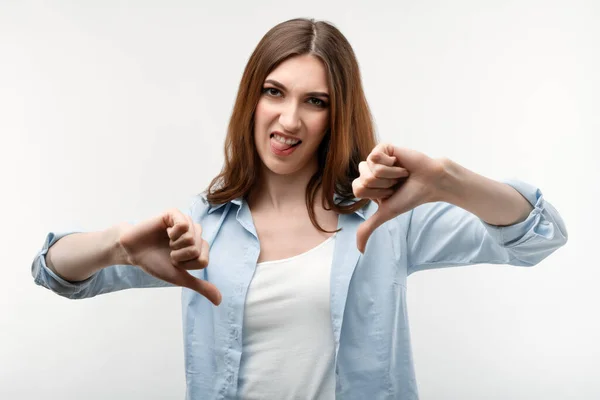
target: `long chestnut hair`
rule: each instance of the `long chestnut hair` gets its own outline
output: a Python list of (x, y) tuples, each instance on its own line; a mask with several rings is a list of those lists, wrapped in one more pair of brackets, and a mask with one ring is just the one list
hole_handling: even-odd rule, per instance
[[(315, 197), (320, 184), (323, 189), (323, 208), (342, 214), (349, 214), (366, 205), (370, 200), (366, 199), (355, 201), (352, 188), (352, 181), (359, 176), (358, 164), (367, 157), (377, 142), (371, 114), (363, 91), (358, 63), (351, 45), (338, 29), (329, 23), (301, 18), (279, 23), (265, 34), (250, 57), (243, 74), (232, 113), (225, 142), (225, 161), (222, 170), (211, 182), (207, 191), (207, 201), (212, 204), (222, 204), (239, 197), (246, 197), (256, 182), (261, 161), (253, 141), (254, 113), (261, 94), (264, 81), (270, 72), (287, 59), (294, 56), (309, 54), (317, 57), (323, 62), (327, 70), (330, 99), (330, 115), (329, 128), (318, 149), (318, 170), (311, 178), (306, 189), (306, 204), (312, 224), (320, 231), (327, 232), (316, 221), (314, 210)], [(334, 193), (340, 196), (340, 201), (334, 202)]]

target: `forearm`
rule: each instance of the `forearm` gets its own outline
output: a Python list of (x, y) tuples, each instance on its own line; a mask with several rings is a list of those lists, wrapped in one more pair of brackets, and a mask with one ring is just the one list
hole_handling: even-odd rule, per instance
[(492, 225), (503, 226), (512, 225), (525, 220), (534, 207), (516, 190), (508, 185), (485, 177), (467, 169), (450, 160), (443, 160), (444, 175), (441, 181), (440, 200), (453, 204), (466, 210), (477, 216), (487, 223)]
[(111, 265), (127, 263), (126, 255), (119, 246), (120, 224), (102, 231), (70, 234), (62, 238), (49, 248), (46, 258), (46, 266), (66, 280), (74, 282), (85, 280), (101, 269)]

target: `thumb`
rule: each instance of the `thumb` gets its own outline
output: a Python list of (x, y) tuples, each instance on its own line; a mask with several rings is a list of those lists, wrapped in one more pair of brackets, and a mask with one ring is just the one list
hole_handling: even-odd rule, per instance
[(390, 219), (380, 208), (369, 218), (359, 225), (357, 232), (357, 246), (360, 252), (364, 253), (368, 239), (375, 230), (376, 229), (388, 220)]
[(180, 285), (188, 288), (197, 292), (205, 297), (215, 305), (217, 306), (221, 303), (222, 297), (220, 292), (215, 285), (209, 282), (195, 277), (185, 270), (180, 270), (181, 276), (181, 281)]

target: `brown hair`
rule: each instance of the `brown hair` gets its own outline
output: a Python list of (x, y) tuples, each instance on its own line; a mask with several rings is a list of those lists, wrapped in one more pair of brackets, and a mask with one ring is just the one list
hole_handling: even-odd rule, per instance
[[(207, 200), (213, 204), (222, 204), (239, 197), (245, 197), (256, 182), (260, 161), (253, 139), (254, 115), (264, 81), (270, 72), (287, 59), (294, 56), (309, 54), (318, 57), (324, 64), (327, 70), (330, 95), (330, 112), (329, 131), (323, 139), (318, 149), (318, 171), (311, 177), (306, 190), (306, 203), (311, 221), (316, 228), (327, 233), (316, 221), (313, 207), (319, 185), (323, 185), (323, 208), (342, 214), (349, 214), (363, 207), (369, 200), (365, 199), (345, 205), (340, 204), (354, 199), (352, 181), (359, 176), (358, 164), (367, 157), (377, 142), (370, 111), (363, 91), (358, 63), (351, 45), (337, 28), (326, 22), (309, 19), (292, 19), (277, 25), (265, 34), (250, 57), (243, 74), (231, 117), (225, 142), (225, 162), (220, 174), (213, 179), (209, 186)], [(334, 203), (334, 192), (341, 196), (341, 202)]]

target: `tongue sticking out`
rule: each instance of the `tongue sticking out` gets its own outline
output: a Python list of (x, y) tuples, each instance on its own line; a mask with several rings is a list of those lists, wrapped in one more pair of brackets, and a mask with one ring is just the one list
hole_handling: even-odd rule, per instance
[(277, 141), (279, 140), (271, 139), (271, 142), (273, 146), (274, 147), (278, 150), (280, 151), (284, 151), (294, 146), (290, 145)]

